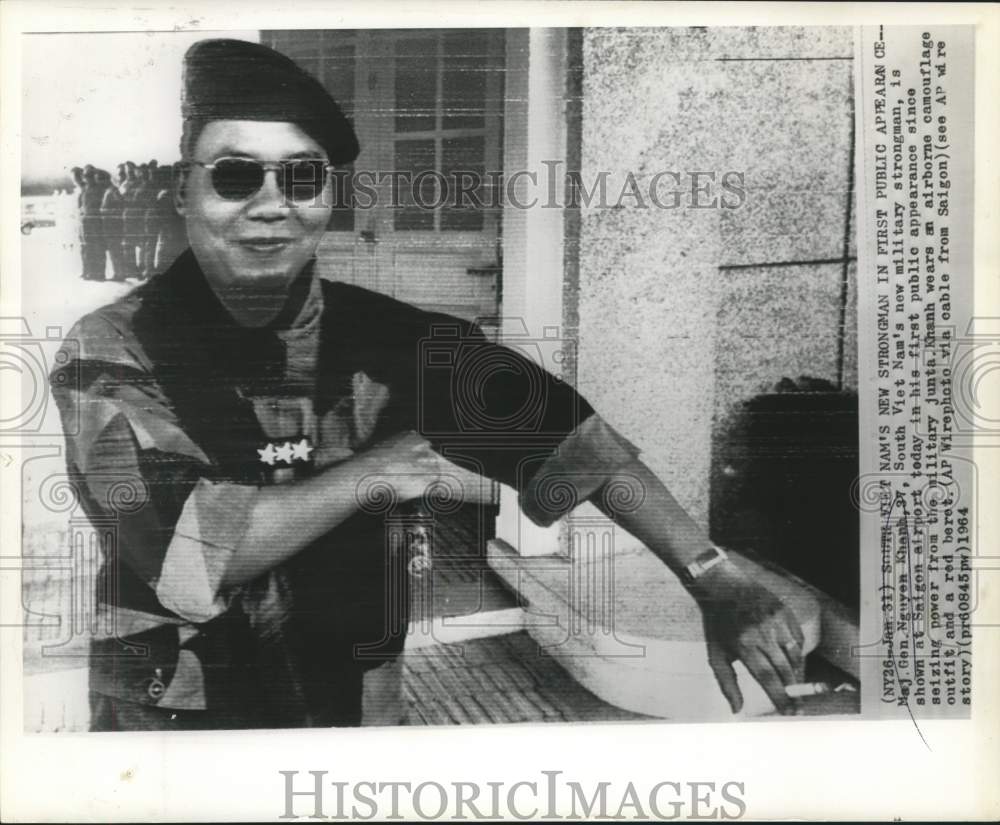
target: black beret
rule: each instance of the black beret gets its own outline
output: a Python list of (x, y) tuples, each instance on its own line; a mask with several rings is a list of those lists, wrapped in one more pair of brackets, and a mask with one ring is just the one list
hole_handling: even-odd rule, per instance
[(353, 161), (361, 151), (352, 126), (336, 102), (319, 81), (286, 56), (261, 44), (229, 39), (210, 39), (197, 42), (186, 51), (184, 62), (182, 117), (188, 121), (207, 122), (213, 120), (250, 120), (291, 122), (298, 125), (325, 149), (332, 163), (343, 164)]

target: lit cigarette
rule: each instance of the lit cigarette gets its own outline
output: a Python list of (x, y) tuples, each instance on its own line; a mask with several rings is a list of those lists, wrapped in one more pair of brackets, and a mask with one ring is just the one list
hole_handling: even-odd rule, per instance
[(787, 685), (785, 688), (786, 695), (792, 698), (797, 698), (816, 695), (823, 694), (829, 691), (829, 685), (819, 682), (812, 683), (802, 683)]

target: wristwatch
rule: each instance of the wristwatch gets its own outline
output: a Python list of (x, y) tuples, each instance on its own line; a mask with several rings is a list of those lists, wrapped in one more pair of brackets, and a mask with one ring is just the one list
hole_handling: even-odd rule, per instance
[(713, 545), (711, 548), (698, 555), (695, 559), (684, 568), (683, 575), (684, 580), (688, 583), (692, 583), (711, 569), (721, 563), (728, 559), (728, 555), (723, 549)]

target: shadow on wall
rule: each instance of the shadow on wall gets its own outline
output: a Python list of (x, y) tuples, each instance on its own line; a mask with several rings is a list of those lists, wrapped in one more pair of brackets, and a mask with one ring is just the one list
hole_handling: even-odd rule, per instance
[(779, 564), (856, 611), (859, 603), (859, 514), (851, 498), (851, 488), (859, 473), (858, 444), (858, 400), (855, 392), (838, 390), (827, 380), (804, 376), (795, 381), (783, 377), (773, 391), (755, 396), (717, 426), (712, 449), (710, 522), (713, 541), (731, 549), (748, 552)]

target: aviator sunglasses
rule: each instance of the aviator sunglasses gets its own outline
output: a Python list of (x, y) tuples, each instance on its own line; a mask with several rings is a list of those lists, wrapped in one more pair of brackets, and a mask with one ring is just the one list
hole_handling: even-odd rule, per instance
[(268, 162), (242, 157), (221, 157), (210, 163), (195, 161), (189, 162), (210, 171), (213, 189), (223, 200), (234, 201), (248, 200), (263, 187), (266, 172), (274, 170), (277, 176), (277, 184), (286, 201), (314, 201), (323, 190), (328, 176), (336, 167), (321, 159), (300, 158)]

